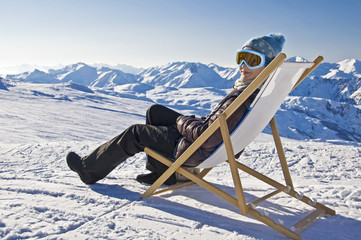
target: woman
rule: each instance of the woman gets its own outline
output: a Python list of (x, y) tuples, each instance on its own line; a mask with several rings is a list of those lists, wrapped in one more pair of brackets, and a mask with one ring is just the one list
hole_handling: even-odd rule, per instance
[[(116, 167), (130, 156), (143, 151), (146, 146), (171, 159), (177, 159), (217, 118), (242, 92), (282, 50), (285, 39), (282, 35), (270, 34), (272, 35), (252, 38), (243, 45), (242, 49), (237, 52), (236, 59), (238, 65), (242, 76), (234, 83), (234, 88), (213, 110), (206, 118), (197, 118), (194, 116), (184, 116), (170, 109), (160, 105), (154, 105), (149, 108), (146, 115), (146, 124), (137, 124), (131, 126), (118, 136), (100, 146), (87, 156), (81, 158), (75, 152), (70, 152), (67, 156), (67, 163), (70, 169), (77, 172), (83, 182), (87, 184), (93, 184), (107, 175)], [(218, 129), (182, 166), (189, 167), (195, 167), (205, 160), (222, 141), (221, 134)], [(150, 173), (138, 175), (136, 179), (140, 182), (150, 184), (154, 183), (158, 178), (167, 168), (166, 166), (149, 156), (146, 166)], [(227, 121), (229, 129), (232, 130), (243, 117), (254, 98), (257, 93), (255, 92), (232, 114)], [(174, 173), (164, 184), (171, 185), (177, 183), (177, 178)]]

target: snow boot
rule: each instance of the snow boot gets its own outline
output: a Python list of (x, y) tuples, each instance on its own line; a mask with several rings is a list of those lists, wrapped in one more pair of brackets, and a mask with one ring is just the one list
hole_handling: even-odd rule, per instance
[(85, 173), (83, 171), (82, 161), (80, 156), (74, 152), (69, 152), (66, 157), (67, 163), (70, 169), (78, 174), (81, 180), (86, 184), (93, 184), (97, 181), (92, 180), (92, 178)]
[[(151, 172), (151, 173), (145, 174), (141, 174), (136, 177), (136, 180), (141, 183), (152, 184), (162, 175), (157, 173)], [(174, 174), (173, 174), (163, 183), (166, 185), (173, 185), (177, 183), (177, 180)]]

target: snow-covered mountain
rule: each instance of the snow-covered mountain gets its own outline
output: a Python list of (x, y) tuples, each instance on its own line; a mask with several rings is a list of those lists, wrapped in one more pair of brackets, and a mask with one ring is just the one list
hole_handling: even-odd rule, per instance
[(222, 78), (227, 80), (231, 82), (229, 83), (232, 84), (239, 78), (240, 78), (240, 70), (239, 72), (238, 68), (232, 68), (222, 67), (212, 63), (207, 66), (210, 68), (222, 77)]
[(3, 82), (3, 78), (0, 77), (0, 90), (4, 90), (8, 91), (8, 90), (4, 83)]
[(335, 63), (321, 63), (319, 67), (311, 74), (314, 75), (319, 76), (323, 78), (333, 79), (352, 78), (361, 78), (361, 63), (359, 60), (355, 59), (345, 59), (345, 60)]
[(114, 65), (101, 63), (93, 63), (95, 64), (90, 64), (90, 66), (98, 68), (102, 67), (106, 67), (112, 69), (120, 70), (125, 73), (128, 73), (137, 74), (145, 69), (143, 68), (133, 67), (133, 66), (125, 64), (118, 64)]
[[(213, 64), (206, 65), (201, 63), (187, 62), (176, 62), (160, 66), (152, 67), (144, 70), (136, 74), (126, 73), (120, 70), (104, 66), (94, 67), (88, 65), (84, 63), (73, 64), (60, 69), (51, 69), (46, 72), (42, 71), (36, 69), (32, 71), (19, 74), (5, 75), (4, 77), (8, 79), (19, 80), (37, 83), (55, 83), (71, 81), (87, 86), (101, 88), (112, 88), (118, 85), (140, 82), (155, 86), (159, 85), (180, 88), (204, 87), (227, 88), (231, 87), (234, 81), (240, 77), (239, 72), (237, 68), (223, 67)], [(354, 59), (347, 59), (336, 63), (321, 63), (315, 71), (311, 73), (310, 78), (327, 79), (334, 79), (333, 83), (338, 84), (337, 80), (344, 81), (340, 84), (343, 86), (347, 85), (350, 80), (356, 81), (356, 85), (349, 90), (348, 96), (351, 96), (354, 89), (358, 89), (360, 85), (355, 79), (361, 78), (361, 61)], [(308, 61), (301, 57), (288, 58), (288, 61)]]
[[(154, 103), (165, 104), (178, 109), (187, 109), (198, 115), (207, 114), (210, 110), (227, 92), (232, 86), (234, 82), (240, 76), (237, 68), (228, 68), (211, 64), (207, 65), (201, 63), (177, 62), (149, 68), (137, 74), (125, 73), (119, 70), (106, 67), (93, 67), (83, 63), (73, 64), (60, 69), (52, 69), (47, 72), (36, 70), (15, 75), (6, 75), (6, 80), (35, 83), (62, 84), (71, 88), (95, 93), (99, 92), (120, 97), (145, 100)], [(361, 129), (360, 125), (361, 113), (361, 66), (360, 61), (353, 59), (347, 59), (337, 63), (322, 63), (299, 87), (294, 90), (278, 112), (281, 135), (296, 139), (340, 139), (361, 142)], [(287, 61), (308, 61), (301, 57), (294, 57)]]
[(301, 85), (292, 92), (292, 95), (310, 97), (323, 98), (338, 102), (343, 102), (355, 105), (361, 105), (361, 61), (354, 59), (347, 59), (336, 63), (322, 63), (311, 73), (309, 77), (304, 80)]
[(230, 88), (235, 80), (240, 76), (238, 70), (234, 68), (223, 68), (214, 64), (206, 65), (200, 63), (176, 62), (162, 66), (152, 67), (142, 71), (137, 74), (126, 73), (120, 70), (114, 69), (107, 67), (93, 67), (83, 63), (73, 64), (60, 69), (51, 69), (46, 72), (36, 69), (32, 71), (19, 74), (5, 75), (6, 79), (18, 80), (36, 83), (56, 83), (72, 81), (86, 86), (106, 89), (110, 89), (123, 84), (140, 83), (156, 86), (162, 86), (180, 88), (209, 87), (220, 88)]
[(163, 66), (150, 68), (140, 73), (140, 77), (138, 81), (152, 85), (160, 85), (170, 87), (186, 88), (207, 87), (223, 88), (227, 88), (231, 87), (233, 83), (223, 78), (215, 71), (210, 67), (206, 65), (199, 63), (179, 62), (175, 62)]
[(124, 84), (133, 83), (136, 81), (137, 77), (134, 75), (129, 73), (125, 73), (119, 70), (103, 67), (95, 68), (83, 63), (78, 63), (76, 64), (70, 65), (60, 69), (51, 69), (46, 72), (35, 69), (34, 71), (19, 74), (11, 75), (6, 75), (6, 78), (14, 80), (18, 80), (35, 83), (51, 83), (72, 82), (86, 86), (106, 89), (115, 87), (115, 86)]

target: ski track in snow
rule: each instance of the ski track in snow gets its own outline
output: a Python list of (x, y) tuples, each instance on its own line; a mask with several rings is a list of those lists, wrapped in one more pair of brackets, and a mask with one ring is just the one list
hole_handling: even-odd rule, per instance
[[(56, 90), (52, 93), (37, 89), (55, 96), (60, 91), (69, 100), (58, 100), (48, 96), (36, 96), (28, 89), (29, 85), (12, 89), (12, 94), (1, 92), (0, 117), (0, 239), (286, 239), (281, 234), (249, 217), (241, 216), (236, 208), (198, 186), (192, 186), (146, 199), (140, 199), (141, 194), (149, 187), (135, 181), (136, 175), (145, 172), (145, 154), (135, 155), (119, 166), (103, 180), (94, 185), (84, 185), (74, 173), (68, 169), (65, 160), (66, 155), (70, 150), (85, 155), (100, 144), (119, 133), (131, 124), (144, 122), (145, 111), (153, 103), (149, 101), (123, 98), (101, 95), (92, 96), (69, 89)], [(282, 139), (296, 190), (336, 210), (336, 216), (328, 216), (318, 220), (300, 235), (305, 239), (358, 239), (361, 234), (361, 147), (359, 143), (340, 141), (326, 142), (299, 141), (288, 139)], [(277, 180), (283, 181), (276, 151), (270, 135), (262, 134), (248, 146), (240, 159), (243, 163)], [(309, 213), (310, 209), (281, 194), (258, 206), (262, 209), (266, 206), (272, 219), (282, 219), (286, 226), (290, 226)], [(211, 171), (206, 179), (233, 195), (231, 188), (232, 182), (229, 170), (226, 164), (221, 164)], [(272, 190), (271, 188), (241, 172), (241, 178), (248, 202)]]

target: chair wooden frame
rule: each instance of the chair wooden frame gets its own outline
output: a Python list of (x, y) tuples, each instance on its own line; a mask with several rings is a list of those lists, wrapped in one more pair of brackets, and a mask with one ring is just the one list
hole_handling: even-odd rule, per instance
[[(285, 184), (280, 183), (246, 166), (235, 159), (235, 155), (231, 141), (230, 134), (226, 121), (243, 102), (283, 63), (286, 58), (285, 54), (281, 53), (271, 62), (245, 90), (242, 94), (236, 98), (232, 104), (222, 113), (214, 123), (210, 125), (204, 133), (174, 162), (149, 148), (145, 148), (144, 152), (161, 162), (169, 167), (159, 178), (154, 184), (150, 186), (142, 196), (142, 198), (146, 198), (150, 196), (194, 184), (198, 184), (213, 193), (240, 209), (241, 214), (245, 216), (249, 215), (274, 229), (289, 238), (294, 239), (301, 239), (300, 232), (311, 224), (318, 218), (326, 214), (331, 215), (335, 215), (335, 211), (302, 195), (295, 191), (276, 123), (274, 116), (269, 122), (283, 173)], [(182, 167), (183, 163), (219, 128), (220, 128), (224, 143), (236, 193), (236, 198), (203, 179), (212, 168), (204, 168), (197, 176), (191, 173)], [(285, 193), (297, 199), (310, 206), (316, 209), (291, 227), (287, 228), (256, 209), (256, 205), (264, 201), (281, 192)], [(240, 177), (239, 169), (266, 183), (275, 188), (276, 190), (250, 203), (246, 202)], [(192, 181), (177, 185), (161, 190), (155, 191), (176, 171)], [(305, 70), (298, 81), (294, 86), (292, 90), (302, 82), (324, 59), (320, 56), (313, 61), (313, 65)]]

